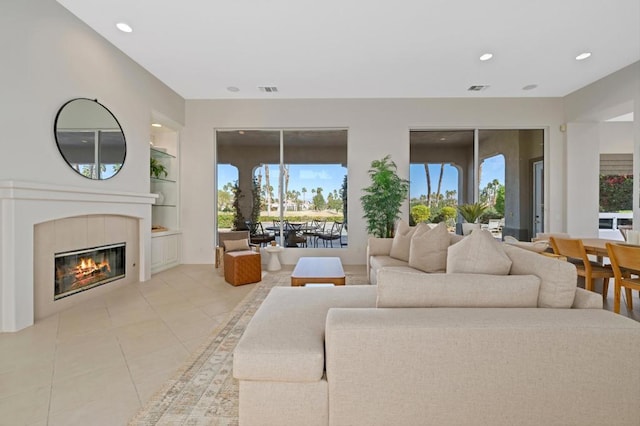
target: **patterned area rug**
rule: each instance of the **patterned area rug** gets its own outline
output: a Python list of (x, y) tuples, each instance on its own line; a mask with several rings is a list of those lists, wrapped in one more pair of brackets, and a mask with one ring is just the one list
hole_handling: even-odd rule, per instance
[[(215, 425), (224, 426), (238, 425), (238, 383), (232, 376), (232, 355), (235, 347), (248, 323), (273, 286), (290, 286), (290, 272), (266, 274), (263, 279), (230, 314), (226, 320), (213, 332), (208, 343), (202, 346), (151, 399), (136, 415), (130, 422), (128, 426), (174, 425), (185, 425), (194, 426)], [(347, 285), (367, 284), (366, 276), (346, 273)]]

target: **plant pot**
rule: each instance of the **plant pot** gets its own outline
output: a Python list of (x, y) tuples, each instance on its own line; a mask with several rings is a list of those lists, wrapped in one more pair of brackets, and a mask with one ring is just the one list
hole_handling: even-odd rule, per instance
[(471, 234), (472, 231), (477, 229), (481, 229), (481, 228), (480, 224), (476, 223), (469, 223), (466, 222), (462, 223), (462, 231), (464, 236)]

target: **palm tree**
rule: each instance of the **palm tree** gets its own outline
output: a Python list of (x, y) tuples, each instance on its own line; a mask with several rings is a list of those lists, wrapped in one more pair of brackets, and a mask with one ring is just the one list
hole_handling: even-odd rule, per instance
[(271, 194), (272, 188), (270, 184), (269, 171), (269, 166), (266, 164), (264, 165), (265, 169), (265, 189), (266, 187), (265, 194), (266, 200), (267, 212), (270, 212), (271, 206)]
[(440, 200), (440, 195), (441, 187), (443, 176), (444, 168), (445, 164), (441, 162), (440, 167), (440, 171), (437, 189), (436, 198), (436, 202)]
[(307, 188), (306, 187), (302, 187), (301, 192), (302, 192), (303, 202), (304, 203), (306, 201), (305, 196), (307, 192)]
[(289, 174), (289, 165), (284, 165), (283, 170), (284, 184), (284, 188), (285, 202), (283, 205), (283, 211), (286, 211), (287, 206), (286, 205), (286, 199), (288, 194)]
[(424, 167), (426, 173), (427, 189), (427, 195), (426, 193), (427, 199), (427, 205), (430, 206), (431, 204), (431, 184), (429, 168), (427, 162), (426, 164), (425, 162)]

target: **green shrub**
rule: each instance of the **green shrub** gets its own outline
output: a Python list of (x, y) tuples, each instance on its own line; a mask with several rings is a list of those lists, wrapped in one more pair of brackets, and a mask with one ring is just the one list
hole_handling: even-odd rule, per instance
[(415, 224), (416, 223), (425, 222), (429, 219), (430, 215), (430, 210), (427, 206), (422, 204), (418, 204), (411, 208), (411, 216)]
[(218, 213), (218, 228), (225, 229), (230, 229), (233, 227), (233, 223), (234, 217), (233, 213)]

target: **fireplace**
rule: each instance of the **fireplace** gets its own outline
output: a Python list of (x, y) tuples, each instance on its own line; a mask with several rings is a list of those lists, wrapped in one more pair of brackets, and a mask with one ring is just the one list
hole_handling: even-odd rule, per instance
[(125, 277), (126, 253), (126, 243), (120, 243), (59, 253), (55, 253), (54, 277), (55, 281), (54, 294), (54, 301)]

